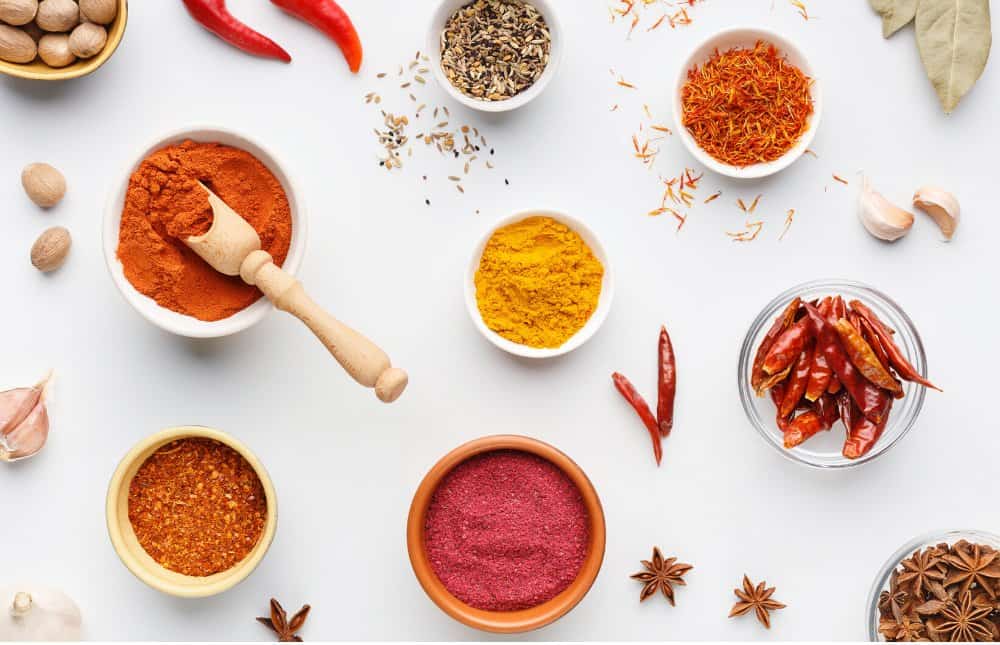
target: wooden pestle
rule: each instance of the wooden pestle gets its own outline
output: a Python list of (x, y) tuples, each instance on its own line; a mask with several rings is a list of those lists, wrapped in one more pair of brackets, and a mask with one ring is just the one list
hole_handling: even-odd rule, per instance
[(204, 186), (214, 215), (210, 229), (202, 235), (183, 239), (184, 243), (220, 273), (232, 276), (239, 275), (246, 283), (257, 286), (279, 310), (285, 311), (299, 318), (316, 336), (349, 374), (360, 384), (374, 389), (378, 398), (387, 403), (397, 400), (407, 385), (409, 376), (401, 369), (392, 367), (389, 357), (373, 342), (327, 313), (308, 296), (300, 282), (274, 264), (272, 256), (261, 248), (260, 239), (253, 227), (209, 189)]

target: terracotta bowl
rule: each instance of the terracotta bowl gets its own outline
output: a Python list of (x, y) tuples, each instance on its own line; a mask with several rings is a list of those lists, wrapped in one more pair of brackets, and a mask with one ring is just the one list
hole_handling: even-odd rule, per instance
[[(595, 489), (583, 470), (565, 454), (550, 445), (528, 437), (511, 435), (498, 435), (480, 438), (460, 446), (446, 455), (433, 466), (419, 486), (412, 501), (407, 526), (407, 543), (410, 560), (418, 581), (434, 603), (452, 618), (470, 627), (496, 633), (517, 633), (537, 629), (552, 623), (573, 609), (587, 593), (596, 579), (604, 558), (606, 537), (603, 509)], [(533, 454), (547, 460), (562, 470), (579, 490), (587, 509), (590, 525), (590, 538), (587, 555), (577, 577), (571, 585), (551, 600), (529, 609), (504, 612), (482, 610), (469, 606), (451, 594), (433, 572), (424, 547), (425, 516), (432, 497), (442, 480), (454, 467), (474, 456), (499, 450), (514, 450)]]
[(110, 24), (105, 26), (107, 31), (107, 41), (104, 48), (94, 57), (87, 59), (80, 59), (70, 65), (60, 68), (54, 68), (47, 65), (38, 58), (29, 63), (22, 64), (0, 61), (0, 72), (11, 76), (33, 80), (52, 81), (59, 81), (72, 79), (85, 76), (95, 71), (111, 58), (123, 38), (128, 18), (128, 0), (118, 0), (118, 14)]
[[(275, 490), (268, 474), (259, 460), (244, 444), (224, 432), (200, 426), (184, 426), (165, 429), (150, 436), (140, 442), (123, 458), (111, 479), (106, 502), (106, 517), (109, 534), (113, 547), (123, 563), (135, 576), (154, 589), (173, 596), (193, 598), (211, 596), (228, 590), (249, 576), (264, 557), (273, 540), (277, 523), (277, 507)], [(255, 471), (264, 489), (267, 502), (267, 517), (263, 532), (256, 546), (239, 564), (228, 570), (206, 577), (187, 576), (164, 568), (149, 555), (138, 542), (128, 517), (128, 494), (132, 479), (142, 464), (158, 449), (169, 442), (185, 438), (202, 438), (213, 439), (230, 447), (242, 455)]]

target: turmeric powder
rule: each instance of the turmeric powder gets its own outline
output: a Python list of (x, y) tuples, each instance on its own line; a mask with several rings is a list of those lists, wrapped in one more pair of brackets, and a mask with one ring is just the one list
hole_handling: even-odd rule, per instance
[(597, 307), (605, 269), (581, 237), (567, 226), (549, 217), (534, 216), (498, 229), (486, 244), (475, 278), (476, 295), (479, 310), (486, 327), (512, 342), (538, 348), (558, 348), (584, 326)]

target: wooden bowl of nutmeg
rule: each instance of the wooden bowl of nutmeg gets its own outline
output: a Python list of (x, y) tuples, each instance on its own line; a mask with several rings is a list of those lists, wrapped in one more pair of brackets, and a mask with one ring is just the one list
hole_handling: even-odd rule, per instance
[(0, 72), (20, 78), (52, 81), (72, 79), (90, 74), (106, 62), (112, 55), (122, 39), (127, 21), (127, 0), (0, 0)]

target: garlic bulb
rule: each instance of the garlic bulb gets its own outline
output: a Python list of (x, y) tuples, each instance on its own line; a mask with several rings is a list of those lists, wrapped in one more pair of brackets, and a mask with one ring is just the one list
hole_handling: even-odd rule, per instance
[(887, 241), (894, 241), (904, 236), (912, 228), (914, 221), (914, 215), (892, 204), (871, 187), (869, 180), (865, 176), (859, 202), (859, 218), (868, 232), (879, 239)]
[(26, 585), (22, 587), (0, 589), (0, 606), (0, 623), (0, 641), (75, 641), (81, 639), (81, 613), (75, 602), (63, 593), (49, 588)]
[(926, 186), (917, 190), (913, 198), (914, 205), (928, 214), (936, 223), (947, 241), (951, 240), (956, 230), (960, 220), (960, 206), (954, 195), (936, 187)]
[(0, 461), (14, 461), (30, 457), (38, 453), (46, 442), (49, 430), (49, 419), (45, 399), (51, 376), (51, 371), (43, 381), (30, 388), (21, 388), (0, 392)]

